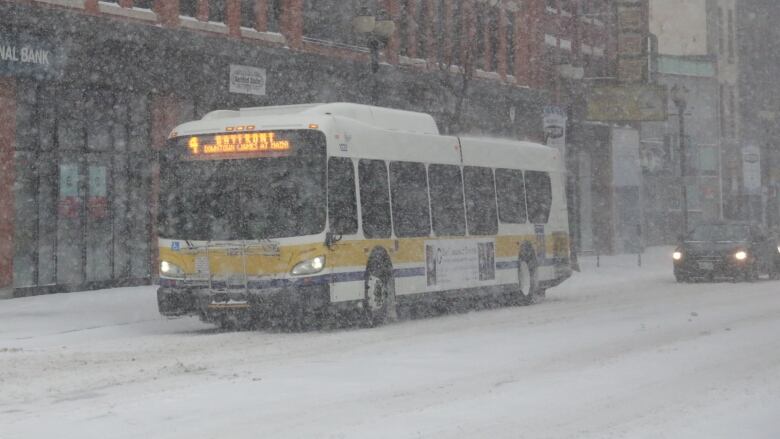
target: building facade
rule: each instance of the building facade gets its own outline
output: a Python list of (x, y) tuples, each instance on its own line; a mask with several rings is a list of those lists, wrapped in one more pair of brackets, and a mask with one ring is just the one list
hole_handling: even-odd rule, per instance
[[(727, 219), (747, 219), (742, 163), (741, 114), (739, 109), (741, 64), (738, 46), (736, 0), (685, 0), (678, 3), (667, 0), (651, 0), (651, 30), (658, 38), (658, 53), (655, 80), (671, 89), (675, 84), (681, 91), (685, 106), (684, 117), (686, 154), (685, 185), (688, 196), (689, 227), (702, 220)], [(681, 227), (682, 207), (679, 117), (678, 110), (670, 98), (668, 104), (670, 118), (666, 122), (643, 124), (643, 169), (645, 180), (645, 197), (650, 243), (673, 243), (683, 231)]]
[(720, 136), (722, 148), (722, 159), (723, 217), (730, 219), (747, 219), (742, 164), (741, 117), (740, 104), (740, 76), (741, 56), (737, 31), (738, 21), (737, 0), (708, 0), (707, 4), (708, 30), (708, 51), (715, 59), (719, 91), (719, 99)]
[[(606, 30), (595, 15), (582, 17), (567, 1), (387, 0), (368, 2), (333, 0), (122, 0), (116, 2), (88, 0), (0, 1), (0, 144), (0, 289), (20, 295), (148, 283), (156, 276), (155, 227), (158, 172), (155, 158), (172, 126), (219, 108), (339, 101), (363, 103), (433, 113), (443, 132), (481, 134), (542, 141), (542, 112), (559, 90), (551, 77), (567, 55), (579, 52), (597, 61), (609, 55), (602, 44)], [(372, 72), (366, 41), (351, 31), (350, 22), (361, 6), (385, 10), (398, 26), (382, 51), (378, 71)], [(238, 69), (251, 72), (263, 81), (262, 87), (242, 91), (230, 74)], [(584, 10), (598, 11), (605, 2), (592, 0)]]
[(543, 88), (550, 91), (549, 111), (565, 114), (565, 154), (569, 179), (568, 194), (574, 252), (594, 253), (609, 253), (616, 250), (614, 235), (615, 230), (614, 211), (615, 203), (612, 195), (611, 126), (605, 123), (595, 123), (588, 121), (585, 115), (589, 88), (594, 84), (614, 80), (616, 68), (616, 46), (615, 1), (599, 1), (547, 0), (545, 5), (544, 48), (544, 62), (541, 68), (545, 72)]
[(770, 0), (741, 0), (736, 2), (735, 23), (737, 37), (736, 50), (739, 68), (734, 104), (729, 100), (727, 108), (734, 107), (737, 115), (737, 133), (743, 148), (759, 151), (760, 166), (752, 166), (749, 160), (753, 155), (744, 153), (735, 167), (741, 171), (740, 200), (740, 213), (743, 218), (764, 222), (775, 229), (780, 225), (780, 203), (778, 195), (780, 184), (780, 143), (777, 139), (780, 135), (780, 90), (777, 85), (777, 79), (780, 75), (780, 55), (776, 49), (780, 41), (780, 31), (777, 26), (780, 15), (780, 4)]
[(681, 227), (683, 206), (681, 186), (685, 183), (687, 194), (688, 228), (702, 221), (719, 220), (722, 215), (722, 181), (721, 177), (722, 147), (720, 133), (719, 86), (714, 59), (709, 56), (678, 56), (660, 55), (655, 76), (657, 81), (670, 90), (675, 87), (686, 90), (683, 116), (686, 168), (681, 170), (680, 125), (679, 111), (670, 94), (667, 100), (668, 121), (643, 123), (641, 128), (644, 226), (647, 242), (653, 244), (670, 244), (676, 242), (678, 236), (684, 233)]

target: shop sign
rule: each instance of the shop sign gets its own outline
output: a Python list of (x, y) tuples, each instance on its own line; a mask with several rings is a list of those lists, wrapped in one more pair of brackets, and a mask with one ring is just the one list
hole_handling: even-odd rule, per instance
[(587, 98), (587, 104), (586, 121), (621, 122), (665, 121), (667, 117), (667, 101), (666, 88), (658, 85), (625, 84), (617, 86), (594, 86), (590, 88)]
[(248, 66), (230, 64), (229, 90), (231, 93), (246, 94), (262, 96), (266, 95), (266, 80), (267, 78), (266, 69)]
[(567, 115), (560, 107), (554, 106), (548, 106), (544, 108), (543, 117), (543, 127), (545, 135), (545, 145), (556, 148), (560, 151), (562, 155), (565, 154), (566, 140), (566, 133)]
[(0, 33), (0, 76), (32, 76), (42, 78), (47, 77), (53, 77), (61, 74), (64, 57), (63, 52), (49, 42), (30, 35), (17, 35)]

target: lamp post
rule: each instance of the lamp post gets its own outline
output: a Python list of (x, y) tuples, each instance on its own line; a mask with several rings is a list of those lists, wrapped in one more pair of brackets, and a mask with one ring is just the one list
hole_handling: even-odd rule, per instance
[(682, 232), (685, 236), (688, 232), (688, 211), (687, 188), (686, 176), (687, 170), (687, 157), (685, 139), (684, 112), (687, 106), (686, 95), (688, 90), (683, 86), (676, 85), (671, 88), (671, 99), (677, 109), (678, 115), (679, 137), (680, 167), (682, 198)]
[(395, 24), (386, 11), (382, 10), (377, 11), (376, 15), (371, 14), (368, 8), (363, 7), (359, 12), (352, 20), (352, 24), (354, 32), (367, 38), (367, 45), (369, 49), (371, 58), (371, 71), (373, 75), (379, 71), (379, 57), (380, 49), (384, 48), (395, 31)]
[(774, 169), (772, 145), (774, 140), (774, 128), (778, 118), (778, 113), (767, 110), (762, 110), (757, 113), (759, 118), (764, 123), (765, 129), (765, 140), (761, 142), (762, 147), (761, 160), (763, 178), (766, 192), (765, 211), (765, 219), (767, 227), (771, 229), (777, 226), (776, 216), (778, 209), (778, 204), (777, 183), (773, 178), (773, 169)]

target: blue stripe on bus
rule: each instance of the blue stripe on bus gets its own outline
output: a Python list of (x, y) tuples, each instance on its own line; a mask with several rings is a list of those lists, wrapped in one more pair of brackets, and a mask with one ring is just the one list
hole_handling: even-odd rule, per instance
[[(568, 265), (569, 261), (556, 258), (546, 258), (541, 261), (541, 266), (558, 266), (562, 264)], [(513, 261), (496, 261), (496, 269), (514, 269), (518, 268), (518, 259)]]
[(423, 276), (426, 274), (425, 267), (415, 267), (411, 268), (394, 269), (393, 273), (395, 277), (408, 277)]
[(497, 261), (496, 264), (496, 269), (510, 269), (517, 268), (518, 266), (518, 261), (516, 260), (514, 261)]

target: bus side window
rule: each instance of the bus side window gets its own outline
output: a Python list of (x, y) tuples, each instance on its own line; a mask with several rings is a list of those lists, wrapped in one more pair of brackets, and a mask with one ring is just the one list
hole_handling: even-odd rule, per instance
[(358, 233), (355, 185), (354, 168), (351, 159), (347, 158), (331, 157), (328, 161), (328, 208), (330, 229), (333, 233), (347, 235)]
[(528, 213), (530, 221), (534, 224), (545, 224), (548, 222), (551, 208), (552, 198), (551, 180), (549, 174), (545, 172), (533, 171), (525, 171), (526, 181)]
[(387, 175), (387, 170), (384, 160), (360, 160), (358, 165), (359, 173), (359, 181), (361, 200), (361, 211), (363, 231), (366, 238), (389, 238), (391, 234), (391, 229), (389, 195)]
[(469, 235), (495, 235), (498, 231), (496, 207), (496, 198), (493, 172), (491, 168), (479, 167), (470, 167), (464, 167), (464, 183)]
[(526, 199), (526, 193), (522, 170), (496, 169), (495, 172), (498, 201), (498, 211), (500, 221), (504, 223), (523, 224), (527, 222)]
[(452, 165), (438, 165), (434, 164), (429, 166), (429, 181), (433, 227), (434, 233), (438, 236), (464, 236), (466, 229), (462, 179), (460, 167)]
[(426, 169), (424, 164), (408, 162), (390, 162), (390, 179), (393, 211), (392, 215), (395, 232), (398, 237), (422, 237), (430, 235), (430, 219)]

